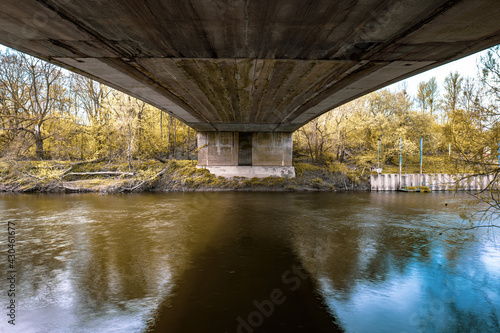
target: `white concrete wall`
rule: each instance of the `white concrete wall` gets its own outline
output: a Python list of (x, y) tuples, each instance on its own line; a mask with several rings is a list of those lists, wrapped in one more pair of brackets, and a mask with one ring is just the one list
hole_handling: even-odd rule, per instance
[[(494, 179), (494, 175), (487, 175), (471, 176), (467, 174), (421, 174), (401, 174), (401, 188), (412, 186), (428, 186), (432, 191), (461, 190), (480, 190), (486, 187)], [(382, 174), (374, 175), (372, 174), (370, 178), (371, 188), (372, 191), (394, 191), (399, 189), (399, 174)]]

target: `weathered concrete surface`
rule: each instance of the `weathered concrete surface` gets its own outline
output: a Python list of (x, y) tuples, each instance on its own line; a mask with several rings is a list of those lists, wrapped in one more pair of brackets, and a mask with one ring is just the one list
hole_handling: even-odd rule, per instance
[[(212, 166), (241, 166), (241, 153), (242, 147), (240, 139), (241, 134), (250, 135), (250, 144), (243, 148), (248, 150), (248, 155), (243, 155), (246, 162), (248, 157), (249, 166), (254, 166), (265, 167), (269, 166), (284, 167), (292, 167), (292, 159), (293, 137), (292, 133), (260, 132), (247, 133), (231, 132), (198, 132), (198, 165), (203, 167)], [(263, 170), (271, 170), (271, 173), (266, 176), (273, 175), (277, 172), (267, 168), (260, 168)], [(232, 173), (236, 169), (230, 169)], [(239, 170), (246, 170), (244, 167)]]
[(252, 158), (252, 166), (279, 166), (288, 167), (292, 166), (293, 140), (292, 133), (281, 133), (255, 132), (253, 135)]
[(295, 176), (295, 171), (294, 167), (290, 166), (286, 167), (274, 166), (198, 166), (198, 168), (204, 168), (208, 170), (213, 174), (219, 177), (230, 178), (234, 177), (257, 178), (273, 177), (294, 178)]
[(318, 115), (357, 97), (396, 81), (500, 43), (500, 7), (497, 0), (322, 0), (314, 1), (292, 0), (261, 1), (239, 0), (99, 0), (79, 1), (57, 0), (0, 0), (0, 43), (39, 57), (94, 78), (152, 104), (174, 115), (198, 131), (292, 132)]
[(198, 132), (198, 166), (208, 166), (212, 165), (221, 166), (234, 166), (238, 165), (238, 132)]

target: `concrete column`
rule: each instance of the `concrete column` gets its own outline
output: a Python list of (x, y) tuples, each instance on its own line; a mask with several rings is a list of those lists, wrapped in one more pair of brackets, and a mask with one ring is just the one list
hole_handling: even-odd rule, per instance
[(293, 144), (292, 133), (279, 133), (255, 132), (253, 135), (252, 166), (292, 166), (292, 158)]
[(198, 166), (229, 166), (238, 165), (238, 137), (236, 132), (198, 132)]
[[(229, 132), (198, 132), (198, 167), (205, 168), (217, 176), (230, 177), (237, 176), (251, 178), (256, 177), (261, 178), (270, 176), (274, 176), (290, 178), (295, 177), (295, 173), (292, 163), (292, 154), (293, 144), (292, 133), (256, 132), (251, 133)], [(251, 146), (249, 145), (248, 136), (251, 135)], [(239, 137), (244, 143), (243, 138), (246, 140), (244, 145), (240, 143)], [(246, 160), (243, 166), (240, 160)], [(249, 160), (251, 154), (251, 165), (249, 165)]]

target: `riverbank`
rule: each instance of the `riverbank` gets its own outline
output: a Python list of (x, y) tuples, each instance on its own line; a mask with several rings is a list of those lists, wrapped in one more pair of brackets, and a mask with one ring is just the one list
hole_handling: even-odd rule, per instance
[(297, 177), (292, 179), (269, 177), (263, 179), (236, 177), (229, 179), (214, 176), (204, 169), (197, 169), (197, 161), (179, 160), (169, 160), (164, 163), (157, 161), (135, 161), (131, 163), (114, 163), (103, 161), (96, 160), (83, 162), (51, 161), (28, 161), (0, 162), (0, 191), (7, 192), (27, 193), (34, 192), (57, 193), (81, 193), (88, 192), (111, 193), (150, 192), (222, 191), (330, 191), (369, 190), (369, 173), (350, 172), (345, 168), (337, 165), (323, 166), (318, 166), (305, 163), (294, 164)]

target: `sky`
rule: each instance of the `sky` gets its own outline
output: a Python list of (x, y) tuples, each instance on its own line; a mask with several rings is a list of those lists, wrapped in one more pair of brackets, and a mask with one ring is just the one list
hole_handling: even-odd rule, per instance
[[(427, 81), (433, 77), (436, 77), (439, 88), (443, 87), (445, 77), (451, 72), (457, 71), (464, 77), (470, 77), (475, 78), (478, 72), (477, 65), (480, 59), (480, 57), (486, 54), (487, 50), (485, 50), (444, 65), (420, 74), (399, 82), (398, 82), (386, 87), (388, 89), (392, 91), (400, 90), (399, 89), (404, 81), (407, 85), (407, 92), (412, 96), (416, 95), (418, 84), (423, 81)], [(4, 52), (7, 48), (0, 44), (0, 52)]]
[(439, 89), (442, 89), (445, 77), (451, 72), (459, 72), (464, 77), (476, 78), (478, 74), (478, 70), (477, 66), (481, 56), (485, 56), (488, 50), (484, 50), (469, 56), (449, 63), (399, 82), (391, 85), (386, 88), (392, 91), (400, 90), (399, 89), (404, 81), (407, 85), (407, 91), (410, 95), (415, 96), (417, 91), (418, 84), (423, 81), (427, 81), (434, 77), (436, 77)]

